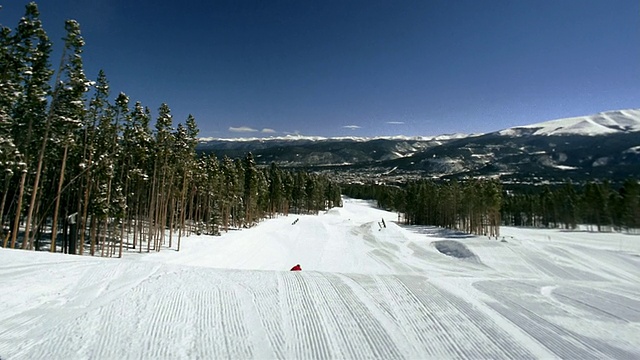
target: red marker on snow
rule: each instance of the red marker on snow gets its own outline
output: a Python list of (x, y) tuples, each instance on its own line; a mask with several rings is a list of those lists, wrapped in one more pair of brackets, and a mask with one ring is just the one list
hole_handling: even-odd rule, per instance
[(300, 271), (302, 270), (300, 265), (298, 264), (297, 264), (293, 267), (292, 267), (290, 271)]

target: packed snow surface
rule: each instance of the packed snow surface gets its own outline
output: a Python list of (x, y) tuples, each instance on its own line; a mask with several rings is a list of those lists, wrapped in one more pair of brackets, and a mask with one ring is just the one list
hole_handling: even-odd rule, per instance
[[(230, 231), (222, 236), (192, 236), (183, 240), (180, 252), (170, 249), (148, 254), (127, 253), (122, 260), (0, 249), (0, 359), (319, 359), (400, 359), (495, 358), (639, 359), (640, 351), (640, 237), (623, 234), (504, 228), (500, 238), (475, 237), (431, 227), (406, 227), (395, 224), (396, 214), (375, 209), (366, 202), (345, 199), (344, 207), (332, 209), (317, 216), (284, 216), (268, 220), (251, 229)], [(287, 271), (296, 264), (303, 266), (300, 272)]]

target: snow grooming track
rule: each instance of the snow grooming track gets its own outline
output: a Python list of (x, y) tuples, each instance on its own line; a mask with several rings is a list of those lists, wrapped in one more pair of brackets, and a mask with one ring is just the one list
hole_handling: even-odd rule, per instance
[(418, 358), (426, 356), (430, 358), (451, 358), (454, 354), (458, 354), (457, 350), (441, 339), (442, 331), (434, 331), (433, 322), (426, 320), (427, 309), (408, 291), (406, 287), (395, 278), (390, 276), (377, 276), (374, 281), (366, 281), (365, 275), (348, 275), (350, 279), (362, 285), (366, 284), (365, 289), (381, 307), (385, 309), (397, 325), (407, 344), (411, 344), (410, 352), (408, 358)]
[(528, 350), (515, 341), (512, 336), (500, 328), (483, 313), (479, 311), (471, 304), (463, 300), (457, 296), (435, 286), (436, 291), (438, 291), (442, 297), (446, 298), (451, 304), (457, 308), (460, 313), (465, 315), (472, 323), (476, 327), (493, 342), (494, 345), (504, 354), (506, 358), (515, 359), (532, 359), (536, 357)]
[[(325, 288), (332, 288), (331, 297), (327, 297), (328, 302), (334, 307), (342, 310), (330, 312), (337, 322), (338, 328), (343, 329), (344, 334), (343, 338), (350, 352), (347, 357), (354, 358), (370, 358), (399, 359), (403, 358), (396, 344), (403, 339), (393, 339), (392, 334), (388, 333), (384, 328), (395, 324), (387, 318), (386, 313), (375, 306), (368, 306), (370, 295), (360, 291), (356, 295), (355, 290), (361, 287), (348, 278), (328, 273), (324, 274), (326, 282)], [(359, 339), (357, 343), (366, 344), (367, 348), (354, 348), (353, 337)], [(336, 313), (343, 315), (343, 317), (336, 317)]]
[(596, 280), (601, 281), (606, 280), (600, 276), (600, 275), (573, 267), (570, 267), (563, 265), (556, 261), (550, 261), (549, 259), (551, 255), (534, 247), (530, 248), (521, 246), (517, 247), (511, 247), (511, 249), (517, 252), (522, 258), (526, 262), (539, 273), (545, 275), (550, 279), (566, 280), (573, 281), (592, 281)]
[[(116, 292), (116, 296), (105, 296), (95, 299), (96, 306), (88, 305), (88, 299), (80, 293), (78, 297), (69, 301), (65, 309), (57, 310), (50, 320), (46, 320), (48, 326), (39, 328), (34, 328), (37, 340), (33, 346), (22, 349), (14, 354), (15, 358), (36, 359), (93, 358), (103, 357), (107, 354), (113, 357), (121, 357), (126, 356), (127, 352), (117, 345), (131, 340), (127, 337), (123, 339), (118, 336), (125, 335), (135, 337), (135, 333), (129, 332), (131, 321), (139, 319), (136, 312), (137, 306), (131, 304), (133, 299), (146, 298), (149, 294), (135, 295), (142, 289), (135, 287), (127, 290), (127, 296), (117, 296), (121, 291)], [(95, 272), (115, 273), (119, 264), (115, 262), (102, 264)], [(121, 318), (125, 320), (117, 326), (109, 319)], [(87, 278), (82, 277), (79, 282), (83, 287)], [(61, 347), (59, 337), (64, 338), (65, 345)], [(101, 284), (101, 289), (109, 286), (109, 282)], [(93, 329), (90, 333), (82, 331), (88, 328)], [(96, 336), (96, 334), (106, 334), (107, 336)]]
[[(273, 276), (274, 272), (254, 271), (251, 277), (245, 277), (238, 279), (239, 283), (236, 291), (248, 295), (248, 297), (240, 296), (239, 299), (251, 299), (251, 303), (245, 302), (243, 306), (245, 314), (253, 314), (253, 317), (246, 315), (247, 327), (252, 330), (250, 335), (255, 338), (254, 343), (263, 351), (258, 353), (256, 348), (255, 357), (261, 357), (261, 354), (271, 350), (269, 357), (280, 359), (285, 359), (285, 340), (283, 336), (281, 307), (279, 283), (280, 283), (279, 276)], [(253, 318), (253, 323), (248, 322)]]
[(605, 294), (601, 291), (593, 288), (586, 289), (574, 286), (565, 286), (553, 291), (553, 293), (559, 301), (584, 310), (596, 316), (603, 316), (610, 320), (625, 322), (640, 322), (640, 302), (621, 296), (617, 296), (613, 294)]
[[(87, 341), (91, 342), (97, 340), (86, 334), (79, 333), (78, 324), (94, 323), (96, 328), (102, 326), (99, 320), (103, 305), (108, 304), (114, 300), (123, 299), (122, 295), (139, 285), (143, 278), (132, 276), (126, 279), (119, 278), (131, 267), (124, 263), (102, 259), (91, 259), (91, 262), (85, 262), (84, 265), (100, 265), (92, 267), (89, 271), (81, 271), (86, 268), (79, 264), (68, 266), (76, 262), (65, 262), (47, 264), (46, 273), (51, 274), (63, 274), (64, 279), (69, 281), (66, 291), (58, 291), (53, 299), (41, 305), (44, 308), (50, 307), (51, 311), (44, 312), (40, 311), (38, 317), (30, 314), (34, 309), (19, 313), (13, 317), (3, 321), (4, 326), (9, 320), (16, 323), (5, 333), (0, 334), (0, 352), (4, 347), (4, 341), (16, 337), (20, 340), (9, 341), (10, 351), (26, 358), (50, 358), (51, 354), (59, 354), (59, 358), (68, 358), (77, 355), (77, 349), (82, 349)], [(58, 333), (67, 334), (64, 340), (77, 345), (68, 347), (55, 346), (55, 340), (50, 339), (56, 337)], [(24, 322), (18, 320), (25, 316), (30, 316), (30, 319)], [(114, 311), (114, 318), (120, 317), (120, 311)], [(38, 288), (47, 289), (47, 285), (43, 285)], [(47, 277), (38, 280), (47, 281)], [(79, 340), (85, 338), (84, 342)], [(19, 346), (15, 347), (16, 342)]]
[(399, 284), (395, 286), (405, 288), (406, 296), (414, 297), (424, 308), (422, 312), (426, 316), (421, 322), (425, 324), (433, 324), (427, 331), (433, 334), (437, 334), (435, 341), (439, 342), (448, 347), (449, 353), (438, 354), (438, 357), (450, 358), (453, 352), (456, 357), (467, 358), (536, 358), (532, 353), (520, 345), (507, 333), (499, 328), (484, 314), (453, 294), (428, 282), (424, 278), (412, 276), (395, 276)]
[[(472, 284), (475, 288), (494, 298), (497, 302), (487, 302), (488, 305), (530, 335), (560, 358), (600, 359), (605, 358), (626, 358), (631, 359), (640, 357), (639, 352), (634, 353), (606, 343), (603, 341), (578, 334), (545, 318), (550, 318), (571, 315), (562, 310), (547, 304), (545, 299), (538, 298), (538, 302), (534, 302), (530, 299), (531, 295), (527, 294), (527, 286), (522, 287), (522, 283), (510, 281), (483, 281)], [(553, 309), (557, 313), (549, 313), (549, 309)]]
[[(251, 345), (248, 340), (249, 331), (246, 327), (245, 313), (236, 292), (237, 283), (232, 280), (237, 272), (232, 270), (219, 272), (209, 270), (201, 273), (189, 272), (187, 277), (182, 280), (186, 283), (194, 283), (201, 284), (199, 288), (195, 289), (194, 297), (199, 300), (194, 303), (195, 328), (198, 336), (192, 340), (190, 353), (186, 358), (250, 358), (254, 357)], [(204, 282), (199, 278), (203, 276), (207, 279)]]
[(287, 340), (285, 358), (290, 359), (310, 359), (329, 358), (333, 357), (328, 346), (328, 338), (322, 327), (318, 310), (315, 305), (323, 296), (322, 291), (315, 291), (308, 285), (308, 280), (313, 273), (309, 272), (303, 274), (299, 272), (283, 272), (280, 279), (279, 289), (286, 289), (284, 301), (281, 305), (283, 313), (285, 336)]

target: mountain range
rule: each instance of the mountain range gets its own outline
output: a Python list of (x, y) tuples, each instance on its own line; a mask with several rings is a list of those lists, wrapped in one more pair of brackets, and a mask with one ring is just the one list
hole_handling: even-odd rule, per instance
[(631, 109), (604, 112), (592, 115), (561, 119), (514, 127), (484, 134), (455, 134), (426, 137), (410, 137), (404, 136), (363, 138), (353, 137), (331, 138), (294, 136), (254, 139), (200, 139), (197, 150), (202, 153), (212, 153), (219, 157), (242, 157), (251, 151), (258, 164), (267, 165), (274, 162), (283, 167), (304, 168), (339, 174), (341, 178), (356, 181), (364, 176), (368, 178), (375, 177), (387, 182), (418, 177), (443, 178), (498, 177), (503, 181), (528, 182), (600, 179), (609, 179), (615, 181), (640, 174), (640, 109)]

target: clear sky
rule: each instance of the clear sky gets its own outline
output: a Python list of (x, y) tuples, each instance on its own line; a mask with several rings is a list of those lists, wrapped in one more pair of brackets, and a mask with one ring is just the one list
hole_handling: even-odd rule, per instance
[[(640, 0), (430, 0), (404, 1), (352, 0), (230, 1), (94, 0), (42, 0), (38, 2), (45, 28), (60, 54), (65, 18), (79, 20), (86, 43), (83, 59), (87, 75), (94, 80), (99, 69), (104, 69), (112, 88), (112, 99), (121, 91), (152, 109), (154, 115), (162, 102), (169, 104), (176, 122), (183, 122), (189, 113), (195, 116), (204, 137), (263, 137), (293, 134), (328, 136), (427, 135), (485, 132), (558, 118), (592, 114), (602, 111), (640, 107)], [(0, 23), (14, 29), (28, 0), (3, 1)]]

